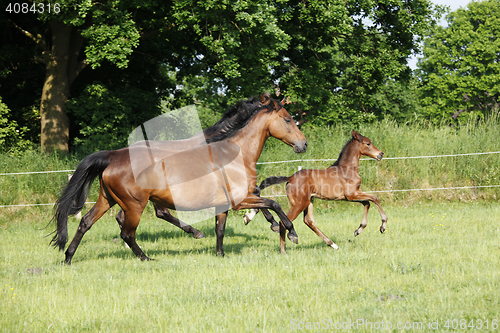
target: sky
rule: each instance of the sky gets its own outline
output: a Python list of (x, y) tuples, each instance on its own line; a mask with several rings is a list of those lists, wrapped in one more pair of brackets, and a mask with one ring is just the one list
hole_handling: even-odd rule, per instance
[[(466, 8), (468, 3), (472, 1), (470, 0), (435, 0), (431, 1), (435, 4), (444, 5), (446, 5), (450, 7), (450, 11), (455, 11), (460, 8)], [(417, 59), (416, 57), (411, 57), (409, 60), (409, 64), (410, 68), (415, 69), (416, 69)], [(442, 26), (446, 26), (447, 24), (445, 19), (443, 18), (440, 23)]]

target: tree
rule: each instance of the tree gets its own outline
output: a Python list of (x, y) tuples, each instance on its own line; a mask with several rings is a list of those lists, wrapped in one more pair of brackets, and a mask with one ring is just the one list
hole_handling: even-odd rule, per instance
[(431, 32), (425, 40), (423, 52), (424, 56), (418, 64), (423, 96), (424, 114), (435, 121), (448, 120), (467, 118), (471, 116), (483, 116), (498, 108), (498, 100), (500, 93), (500, 40), (500, 0), (488, 0), (480, 2), (470, 2), (466, 8), (461, 8), (447, 16), (448, 27), (439, 27)]
[[(204, 0), (148, 1), (120, 0), (90, 1), (65, 0), (59, 2), (58, 13), (30, 13), (10, 16), (8, 25), (25, 36), (29, 42), (37, 46), (36, 59), (45, 66), (46, 75), (40, 97), (41, 137), (42, 150), (68, 150), (68, 140), (79, 142), (96, 131), (111, 130), (117, 124), (128, 125), (123, 120), (136, 112), (137, 108), (128, 106), (136, 101), (127, 97), (127, 89), (133, 91), (146, 81), (145, 95), (159, 105), (160, 98), (168, 97), (171, 109), (195, 102), (221, 112), (236, 101), (264, 91), (274, 91), (290, 98), (292, 104), (287, 105), (297, 118), (324, 123), (341, 122), (360, 122), (384, 116), (391, 101), (399, 101), (405, 93), (389, 87), (403, 87), (411, 75), (405, 59), (418, 49), (420, 36), (435, 23), (436, 11), (429, 0), (383, 0), (379, 1), (343, 0), (254, 0), (250, 1)], [(97, 112), (104, 121), (106, 111), (112, 116), (111, 125), (96, 126), (92, 114)], [(118, 98), (120, 107), (104, 110), (99, 105)], [(14, 114), (18, 111), (8, 103), (13, 102), (10, 96), (4, 100)], [(69, 128), (78, 129), (79, 135), (69, 134)], [(147, 70), (138, 70), (143, 62), (147, 64)], [(66, 111), (66, 104), (71, 109), (70, 120)], [(127, 116), (116, 117), (124, 109)], [(79, 106), (79, 98), (88, 104)], [(398, 110), (399, 115), (405, 114), (405, 110)], [(40, 0), (33, 0), (38, 7)], [(148, 75), (155, 79), (143, 79)]]
[(71, 86), (83, 69), (88, 65), (96, 67), (106, 59), (119, 67), (125, 67), (128, 61), (127, 57), (137, 45), (140, 37), (139, 32), (126, 7), (127, 2), (112, 1), (102, 2), (95, 5), (90, 1), (63, 0), (56, 3), (47, 3), (35, 0), (17, 8), (13, 5), (9, 8), (11, 16), (9, 20), (12, 25), (34, 42), (39, 51), (35, 59), (46, 67), (46, 74), (41, 96), (40, 108), (41, 128), (41, 145), (42, 151), (48, 151), (59, 150), (65, 152), (69, 152), (69, 119), (65, 111), (65, 105), (69, 98)]

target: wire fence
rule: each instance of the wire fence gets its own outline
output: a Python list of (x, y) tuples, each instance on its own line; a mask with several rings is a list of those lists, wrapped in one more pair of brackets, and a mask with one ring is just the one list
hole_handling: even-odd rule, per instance
[[(496, 188), (500, 187), (500, 184), (496, 185), (469, 186), (457, 187), (443, 187), (431, 188), (409, 189), (397, 189), (374, 191), (365, 191), (368, 193), (387, 193), (404, 192), (425, 191), (448, 190), (470, 189), (485, 188)], [(435, 155), (417, 156), (387, 157), (383, 160), (400, 160), (411, 159), (434, 158), (469, 156), (495, 154), (500, 154), (500, 151), (495, 151), (491, 152), (483, 152), (471, 153), (457, 154)], [(297, 160), (276, 161), (266, 162), (257, 162), (258, 165), (291, 163), (306, 162), (325, 162), (334, 161), (337, 159), (301, 159)], [(64, 173), (73, 172), (76, 170), (55, 170), (51, 171), (18, 172), (12, 173), (0, 173), (0, 176), (33, 175), (31, 174), (35, 174)], [(40, 203), (38, 204), (28, 204), (6, 205), (0, 205), (0, 208), (17, 207), (51, 206), (56, 203)], [(264, 197), (284, 197), (287, 195), (272, 195), (270, 196), (261, 196)], [(363, 161), (374, 160), (372, 159), (360, 159)], [(92, 204), (96, 202), (86, 202), (86, 204)]]

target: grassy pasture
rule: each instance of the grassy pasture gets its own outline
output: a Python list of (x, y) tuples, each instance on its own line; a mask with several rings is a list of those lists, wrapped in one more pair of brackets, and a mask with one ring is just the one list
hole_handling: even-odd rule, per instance
[[(339, 252), (329, 248), (302, 223), (302, 215), (294, 223), (299, 236), (299, 245), (288, 244), (288, 256), (280, 256), (278, 237), (260, 214), (248, 227), (243, 225), (241, 213), (230, 212), (225, 239), (226, 258), (215, 257), (214, 221), (207, 221), (194, 225), (207, 235), (206, 239), (196, 240), (155, 217), (151, 207), (147, 208), (138, 230), (138, 243), (155, 262), (140, 262), (119, 237), (119, 229), (113, 217), (119, 209), (114, 207), (85, 236), (70, 266), (60, 265), (65, 255), (48, 246), (50, 238), (44, 238), (55, 226), (43, 230), (52, 216), (52, 207), (0, 208), (0, 332), (138, 332), (242, 331), (249, 332), (277, 332), (311, 328), (307, 331), (334, 331), (343, 327), (358, 331), (429, 331), (471, 331), (473, 327), (492, 330), (499, 321), (500, 223), (499, 187), (448, 191), (427, 191), (378, 194), (389, 219), (387, 233), (379, 234), (380, 219), (375, 206), (370, 211), (368, 228), (357, 238), (352, 235), (362, 219), (363, 207), (355, 203), (315, 201), (315, 216), (318, 226), (340, 246)], [(500, 184), (500, 154), (408, 160), (362, 161), (360, 167), (364, 191)], [(390, 157), (500, 151), (500, 126), (498, 118), (455, 128), (381, 122), (356, 128)], [(296, 155), (291, 148), (272, 138), (266, 144), (260, 162), (302, 159), (336, 159), (352, 128), (339, 127), (303, 129), (309, 141), (308, 153)], [(0, 205), (54, 202), (67, 177), (66, 173), (37, 175), (0, 176)], [(81, 158), (60, 158), (27, 151), (23, 156), (0, 155), (0, 173), (74, 169)], [(259, 180), (274, 175), (292, 175), (300, 164), (303, 168), (325, 168), (334, 161), (258, 165)], [(79, 221), (70, 217), (69, 236), (73, 237)], [(264, 195), (283, 194), (283, 186), (265, 190)], [(97, 187), (93, 186), (89, 200), (95, 200)], [(277, 198), (286, 211), (288, 204), (284, 198)]]
[[(500, 204), (484, 202), (425, 203), (409, 205), (388, 205), (384, 207), (389, 217), (388, 231), (383, 235), (378, 232), (380, 221), (377, 209), (370, 210), (368, 227), (356, 239), (352, 234), (362, 218), (362, 205), (339, 202), (325, 204), (316, 213), (317, 224), (340, 246), (339, 252), (329, 248), (298, 219), (295, 224), (299, 237), (299, 245), (288, 244), (288, 256), (279, 255), (277, 234), (271, 232), (261, 214), (246, 227), (240, 215), (231, 213), (225, 239), (226, 258), (215, 257), (215, 238), (212, 220), (195, 224), (208, 236), (198, 241), (156, 218), (149, 207), (138, 229), (138, 243), (154, 261), (141, 263), (119, 238), (119, 229), (114, 219), (115, 209), (104, 217), (87, 233), (70, 266), (60, 265), (64, 255), (48, 246), (47, 230), (42, 230), (50, 213), (48, 208), (10, 210), (2, 214), (0, 250), (0, 326), (3, 332), (73, 332), (77, 331), (126, 332), (214, 332), (218, 331), (277, 332), (312, 327), (311, 331), (331, 331), (343, 324), (355, 322), (357, 331), (380, 331), (381, 322), (392, 324), (392, 331), (421, 331), (439, 320), (438, 331), (454, 331), (445, 327), (447, 320), (464, 320), (477, 326), (480, 319), (492, 329), (493, 320), (499, 319), (500, 282)], [(78, 222), (72, 217), (69, 226), (70, 238), (74, 235)], [(413, 329), (397, 329), (398, 322), (402, 326)]]

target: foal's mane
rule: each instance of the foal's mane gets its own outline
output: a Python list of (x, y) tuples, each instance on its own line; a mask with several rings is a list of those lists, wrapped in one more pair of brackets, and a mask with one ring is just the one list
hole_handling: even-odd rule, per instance
[(339, 164), (339, 162), (347, 146), (352, 142), (353, 142), (354, 138), (352, 138), (348, 140), (342, 149), (337, 159), (330, 167), (334, 166), (338, 166)]
[(206, 141), (207, 143), (211, 143), (226, 139), (232, 136), (248, 124), (251, 119), (260, 111), (267, 108), (267, 112), (271, 112), (274, 110), (272, 106), (272, 98), (267, 96), (266, 97), (266, 104), (263, 105), (259, 98), (252, 97), (246, 101), (241, 101), (227, 110), (220, 120), (212, 126), (204, 130), (205, 137), (209, 137)]

